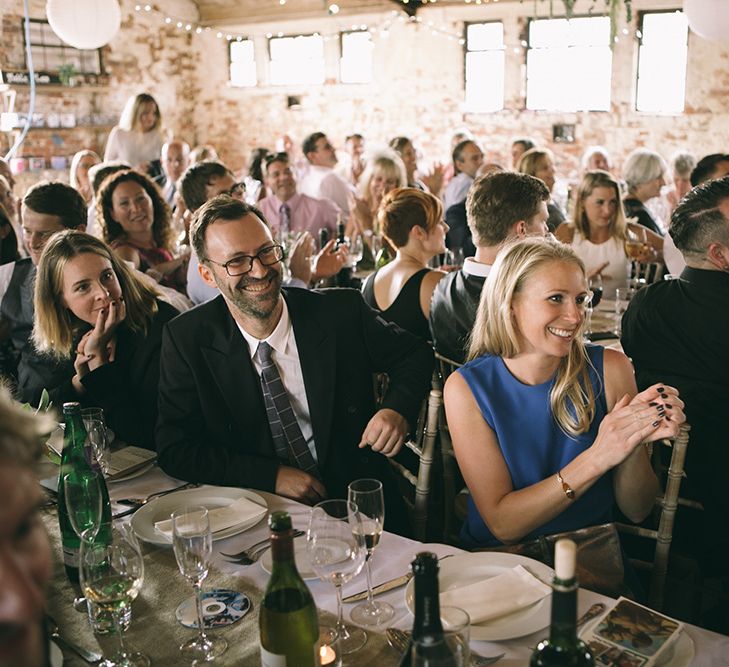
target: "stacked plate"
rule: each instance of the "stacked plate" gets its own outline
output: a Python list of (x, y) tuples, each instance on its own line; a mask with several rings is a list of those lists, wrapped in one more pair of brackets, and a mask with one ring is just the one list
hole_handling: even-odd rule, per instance
[(160, 545), (168, 545), (172, 542), (162, 534), (155, 530), (155, 523), (169, 519), (172, 512), (183, 507), (197, 505), (206, 507), (210, 510), (228, 506), (242, 498), (246, 498), (260, 507), (260, 511), (247, 516), (234, 525), (213, 533), (213, 540), (223, 539), (242, 532), (260, 522), (268, 512), (266, 501), (259, 494), (246, 489), (208, 486), (183, 490), (156, 498), (138, 510), (133, 516), (131, 523), (138, 537), (147, 542)]

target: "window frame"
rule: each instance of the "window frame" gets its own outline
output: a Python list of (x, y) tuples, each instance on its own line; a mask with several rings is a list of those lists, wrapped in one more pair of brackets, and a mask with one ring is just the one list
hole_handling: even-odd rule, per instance
[(633, 107), (633, 111), (640, 114), (655, 115), (676, 115), (685, 113), (686, 105), (686, 83), (688, 75), (688, 51), (690, 39), (690, 28), (687, 27), (686, 36), (686, 49), (687, 53), (686, 62), (686, 67), (684, 73), (684, 84), (683, 109), (679, 111), (646, 111), (638, 109), (638, 94), (641, 52), (644, 38), (644, 19), (646, 15), (655, 14), (670, 14), (678, 12), (684, 13), (682, 8), (676, 7), (672, 9), (653, 9), (639, 10), (638, 15), (636, 40), (638, 45), (635, 60), (635, 71), (633, 79), (633, 88), (634, 94)]
[(536, 113), (610, 113), (613, 103), (613, 93), (612, 89), (614, 74), (613, 60), (614, 54), (610, 40), (609, 33), (606, 48), (610, 49), (611, 59), (610, 75), (608, 83), (609, 89), (608, 109), (531, 109), (528, 107), (529, 91), (529, 51), (535, 48), (531, 46), (531, 26), (533, 22), (538, 21), (586, 19), (607, 19), (607, 16), (600, 14), (597, 15), (588, 13), (586, 14), (575, 14), (569, 17), (564, 16), (548, 17), (528, 17), (526, 24), (524, 33), (526, 45), (524, 48), (524, 110)]
[[(268, 85), (279, 87), (289, 86), (312, 85), (320, 86), (326, 84), (326, 58), (325, 39), (321, 32), (317, 31), (306, 33), (294, 33), (274, 34), (267, 38), (267, 55), (268, 77)], [(271, 43), (273, 40), (290, 38), (307, 37), (315, 37), (319, 37), (322, 41), (322, 61), (324, 78), (321, 83), (293, 83), (289, 82), (285, 83), (273, 83), (271, 80), (271, 65), (272, 61), (271, 52)]]
[[(372, 37), (372, 33), (368, 30), (358, 29), (340, 30), (339, 35), (338, 81), (341, 85), (370, 85), (374, 83), (374, 53), (375, 43)], [(344, 45), (344, 35), (357, 34), (359, 33), (366, 33), (370, 34), (370, 39), (372, 46), (373, 55), (372, 62), (372, 77), (369, 81), (363, 82), (348, 82), (342, 80), (342, 68)]]
[[(466, 113), (473, 114), (483, 114), (498, 113), (506, 110), (506, 58), (508, 50), (506, 44), (504, 19), (489, 19), (491, 20), (469, 21), (464, 22), (463, 35), (463, 87), (464, 95), (463, 102)], [(502, 52), (504, 56), (503, 71), (503, 89), (502, 93), (503, 101), (500, 109), (488, 110), (474, 110), (469, 108), (467, 104), (466, 90), (467, 84), (467, 57), (468, 53), (474, 53), (487, 52), (490, 51), (498, 51)], [(470, 26), (475, 25), (480, 25), (493, 24), (496, 23), (501, 24), (502, 28), (502, 46), (498, 49), (475, 50), (471, 51), (468, 47), (468, 31)]]
[[(61, 44), (49, 44), (33, 42), (29, 25), (28, 36), (25, 30), (25, 19), (21, 19), (20, 21), (23, 38), (24, 52), (24, 64), (27, 71), (28, 69), (28, 50), (42, 49), (44, 54), (44, 66), (46, 62), (45, 56), (49, 54), (47, 50), (64, 55), (65, 52), (84, 54), (95, 54), (98, 67), (97, 71), (90, 71), (85, 68), (75, 70), (75, 75), (90, 76), (98, 77), (104, 75), (104, 67), (102, 53), (102, 48), (94, 49), (79, 49), (67, 44), (59, 37), (58, 38)], [(34, 56), (34, 69), (37, 71), (42, 71), (57, 75), (61, 70), (58, 68), (53, 68), (41, 67), (35, 61)], [(29, 23), (43, 26), (52, 31), (49, 21), (45, 19), (33, 18), (29, 18)], [(83, 63), (86, 59), (82, 56), (79, 60)], [(27, 42), (27, 37), (30, 37), (30, 43)], [(45, 28), (42, 28), (41, 32), (45, 32)]]
[[(228, 47), (227, 51), (228, 57), (228, 84), (235, 88), (254, 88), (259, 87), (260, 84), (258, 76), (258, 65), (256, 59), (256, 50), (255, 41), (252, 36), (242, 36), (242, 39), (233, 39), (228, 41)], [(236, 43), (244, 41), (250, 41), (253, 47), (253, 62), (255, 74), (255, 84), (249, 85), (234, 84), (230, 75), (231, 74), (232, 58), (232, 45)]]

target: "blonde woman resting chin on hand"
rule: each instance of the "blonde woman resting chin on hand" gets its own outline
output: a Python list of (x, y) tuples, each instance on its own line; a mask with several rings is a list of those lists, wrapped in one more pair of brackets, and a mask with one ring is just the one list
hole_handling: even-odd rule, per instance
[(468, 363), (451, 376), (445, 386), (445, 406), (456, 455), (470, 492), (468, 515), (461, 536), (466, 547), (484, 546), (521, 541), (610, 521), (614, 504), (632, 521), (641, 521), (651, 509), (658, 487), (644, 443), (675, 436), (685, 417), (676, 389), (658, 384), (638, 394), (631, 363), (621, 352), (583, 343), (581, 335), (589, 295), (584, 266), (570, 247), (549, 239), (530, 238), (503, 248), (485, 283), (473, 332)]

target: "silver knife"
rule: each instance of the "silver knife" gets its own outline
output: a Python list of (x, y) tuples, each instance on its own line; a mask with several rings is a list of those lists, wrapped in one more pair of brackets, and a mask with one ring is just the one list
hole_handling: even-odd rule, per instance
[[(374, 596), (403, 586), (407, 584), (413, 576), (411, 572), (373, 587), (372, 592)], [(347, 603), (361, 601), (367, 599), (368, 595), (368, 590), (363, 591), (343, 598), (343, 602)]]

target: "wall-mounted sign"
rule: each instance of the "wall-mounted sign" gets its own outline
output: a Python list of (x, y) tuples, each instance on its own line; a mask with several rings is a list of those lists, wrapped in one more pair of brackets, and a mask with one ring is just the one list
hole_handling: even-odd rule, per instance
[[(15, 71), (2, 69), (3, 83), (11, 85), (30, 85), (30, 76), (28, 71)], [(57, 85), (61, 83), (59, 75), (47, 72), (35, 71), (34, 76), (36, 85), (48, 85), (53, 84)]]

